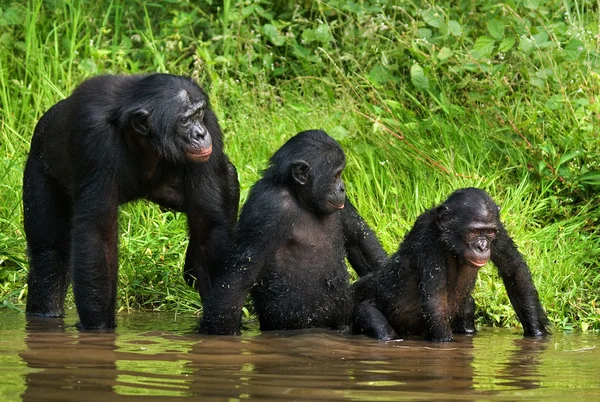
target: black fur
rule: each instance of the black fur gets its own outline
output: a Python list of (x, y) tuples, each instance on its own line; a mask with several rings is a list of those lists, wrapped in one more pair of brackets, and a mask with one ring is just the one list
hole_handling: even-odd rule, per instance
[(62, 316), (64, 299), (71, 274), (81, 328), (110, 328), (115, 326), (115, 304), (117, 277), (117, 214), (119, 205), (135, 199), (146, 198), (167, 207), (188, 213), (190, 237), (185, 266), (185, 275), (189, 282), (195, 277), (202, 298), (208, 294), (212, 279), (220, 272), (235, 224), (239, 199), (239, 187), (235, 168), (223, 152), (222, 136), (216, 117), (209, 108), (207, 95), (189, 78), (164, 74), (154, 74), (145, 76), (101, 76), (85, 81), (67, 98), (54, 105), (42, 116), (35, 129), (24, 175), (24, 221), (30, 260), (28, 286), (27, 313), (31, 315)]
[(262, 330), (296, 329), (318, 327), (337, 329), (348, 325), (352, 309), (352, 298), (345, 258), (347, 257), (357, 272), (361, 275), (379, 268), (387, 258), (375, 235), (346, 198), (344, 185), (340, 175), (345, 165), (345, 156), (340, 146), (323, 131), (305, 131), (292, 138), (273, 155), (263, 177), (253, 186), (241, 213), (234, 245), (227, 264), (226, 273), (215, 287), (205, 305), (201, 331), (212, 334), (237, 334), (239, 330), (242, 309), (247, 293), (251, 294)]
[(421, 334), (432, 341), (451, 341), (453, 333), (475, 333), (474, 319), (475, 305), (471, 294), (478, 270), (490, 258), (499, 271), (513, 306), (524, 328), (525, 335), (539, 337), (547, 333), (548, 322), (535, 288), (527, 265), (499, 219), (499, 208), (483, 190), (467, 188), (456, 191), (440, 206), (430, 209), (421, 215), (385, 268), (365, 276), (355, 283), (356, 311), (355, 331), (381, 339), (392, 339), (405, 334)]

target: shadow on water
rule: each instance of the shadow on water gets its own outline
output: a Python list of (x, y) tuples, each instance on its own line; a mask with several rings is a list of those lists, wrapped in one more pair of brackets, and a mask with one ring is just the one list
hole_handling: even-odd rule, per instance
[[(0, 400), (48, 401), (131, 400), (141, 396), (162, 401), (191, 399), (236, 401), (246, 399), (285, 400), (343, 400), (376, 401), (407, 399), (414, 400), (474, 400), (561, 399), (577, 396), (594, 399), (600, 397), (600, 337), (596, 334), (555, 334), (546, 340), (524, 339), (518, 331), (483, 329), (475, 337), (459, 336), (453, 343), (437, 344), (415, 339), (392, 342), (381, 342), (360, 336), (344, 336), (328, 331), (296, 331), (237, 337), (209, 337), (194, 333), (197, 318), (168, 315), (140, 314), (119, 317), (119, 326), (115, 332), (80, 332), (58, 319), (25, 319), (22, 314), (0, 310), (0, 369), (3, 373), (0, 385)], [(66, 321), (75, 322), (71, 315)]]

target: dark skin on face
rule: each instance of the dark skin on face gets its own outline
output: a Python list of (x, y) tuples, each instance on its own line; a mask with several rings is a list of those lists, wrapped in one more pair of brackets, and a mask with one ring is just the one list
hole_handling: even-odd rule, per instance
[(118, 205), (143, 198), (187, 214), (190, 238), (184, 269), (185, 280), (195, 284), (203, 298), (207, 296), (213, 279), (220, 274), (236, 221), (239, 198), (239, 187), (236, 170), (223, 152), (222, 135), (215, 116), (210, 109), (206, 94), (189, 78), (165, 74), (153, 74), (145, 76), (101, 76), (85, 81), (67, 98), (58, 103), (42, 116), (35, 129), (24, 176), (24, 219), (30, 262), (28, 285), (27, 315), (55, 317), (64, 315), (64, 299), (71, 277), (81, 328), (111, 328), (115, 326), (115, 304), (118, 273), (117, 226)]
[(421, 215), (394, 255), (383, 269), (365, 276), (354, 284), (356, 305), (355, 331), (380, 339), (393, 339), (403, 335), (424, 335), (426, 339), (434, 341), (451, 341), (454, 333), (475, 333), (474, 317), (475, 305), (471, 295), (479, 269), (491, 259), (498, 269), (512, 304), (523, 326), (526, 336), (541, 337), (548, 333), (548, 322), (535, 288), (527, 265), (500, 221), (498, 207), (484, 191), (472, 187), (456, 191), (440, 206), (430, 209)]
[(206, 104), (204, 100), (191, 105), (188, 111), (182, 114), (182, 120), (180, 123), (180, 133), (188, 133), (188, 135), (182, 134), (188, 140), (184, 149), (186, 160), (193, 163), (199, 163), (206, 162), (209, 158), (212, 152), (212, 139), (209, 132), (203, 123)]
[(359, 275), (379, 269), (388, 258), (374, 234), (346, 197), (345, 187), (341, 175), (345, 165), (345, 156), (339, 145), (323, 131), (311, 129), (293, 137), (274, 154), (264, 175), (252, 188), (240, 216), (235, 240), (226, 265), (226, 273), (216, 285), (204, 306), (204, 314), (201, 324), (201, 333), (234, 335), (240, 333), (241, 315), (246, 295), (250, 293), (262, 330), (279, 330), (313, 328), (342, 329), (349, 325), (352, 303), (351, 292), (345, 259), (347, 258)]

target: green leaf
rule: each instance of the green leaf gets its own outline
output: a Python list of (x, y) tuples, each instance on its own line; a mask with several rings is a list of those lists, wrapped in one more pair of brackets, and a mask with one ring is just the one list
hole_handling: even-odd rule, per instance
[(439, 52), (437, 56), (438, 60), (442, 62), (444, 62), (448, 60), (453, 54), (452, 50), (446, 47), (442, 47)]
[(401, 111), (403, 108), (402, 104), (399, 102), (395, 100), (389, 99), (385, 99), (384, 102), (392, 109)]
[(509, 51), (513, 47), (516, 42), (516, 38), (514, 36), (510, 36), (508, 37), (503, 39), (498, 48), (498, 51), (504, 53)]
[(487, 27), (488, 31), (492, 37), (498, 40), (499, 40), (503, 39), (504, 35), (504, 26), (503, 22), (498, 19), (494, 18), (487, 21)]
[(567, 44), (564, 48), (563, 53), (566, 60), (571, 61), (575, 61), (579, 59), (583, 55), (585, 50), (585, 46), (583, 42), (577, 39), (573, 39), (567, 43)]
[(302, 33), (302, 38), (305, 43), (310, 43), (315, 41), (316, 40), (316, 36), (314, 30), (309, 28), (310, 29), (305, 29)]
[(556, 168), (558, 169), (559, 168), (565, 163), (576, 158), (583, 153), (581, 150), (573, 150), (575, 151), (570, 151), (564, 154), (561, 157)]
[(379, 64), (378, 64), (372, 68), (369, 73), (369, 76), (371, 80), (372, 81), (379, 84), (383, 84), (390, 80), (390, 74), (387, 69), (383, 66)]
[(563, 100), (561, 95), (555, 95), (551, 97), (545, 102), (545, 106), (552, 110), (558, 110), (562, 108), (563, 106)]
[(430, 9), (421, 11), (421, 14), (425, 23), (433, 27), (438, 28), (444, 20), (442, 15), (440, 14), (438, 10), (434, 8), (430, 8)]
[(285, 43), (285, 39), (284, 37), (274, 25), (270, 24), (266, 24), (264, 25), (263, 26), (263, 32), (264, 34), (269, 40), (272, 43), (276, 46), (281, 46)]
[(544, 31), (542, 31), (532, 36), (535, 42), (538, 46), (540, 46), (544, 43), (548, 41), (549, 37), (548, 33)]
[(255, 14), (254, 13), (258, 6), (258, 4), (252, 4), (248, 6), (243, 8), (242, 8), (241, 12), (243, 17), (245, 18), (253, 14)]
[(88, 58), (81, 60), (80, 64), (79, 62), (78, 68), (83, 71), (89, 75), (98, 73), (97, 72), (97, 66), (94, 60), (89, 58)]
[(522, 36), (519, 45), (519, 50), (523, 52), (523, 53), (527, 55), (528, 54), (532, 51), (533, 47), (533, 42), (527, 38)]
[(461, 25), (458, 21), (454, 20), (450, 20), (448, 23), (448, 27), (451, 34), (458, 37), (462, 36), (463, 31)]
[(431, 30), (427, 28), (419, 28), (417, 31), (417, 35), (419, 38), (423, 38), (427, 39), (431, 38), (433, 34)]
[(585, 184), (596, 187), (600, 187), (600, 172), (587, 172), (579, 177), (579, 181)]
[(417, 63), (412, 65), (410, 72), (412, 84), (419, 90), (427, 91), (429, 88), (429, 83), (428, 79), (425, 75), (423, 68)]
[(535, 86), (541, 89), (544, 89), (546, 85), (546, 81), (544, 79), (537, 77), (531, 77), (530, 79), (530, 83), (534, 86)]
[(538, 8), (539, 6), (539, 1), (537, 0), (524, 0), (523, 5), (527, 8), (534, 10)]
[(333, 39), (329, 26), (326, 24), (320, 24), (314, 31), (316, 41), (323, 43), (327, 42)]
[(5, 9), (2, 14), (2, 8), (0, 8), (0, 26), (4, 26), (6, 25), (10, 26), (24, 24), (25, 18), (25, 13), (22, 7), (15, 6), (11, 6)]
[(340, 125), (338, 125), (329, 130), (328, 129), (328, 134), (337, 141), (341, 141), (346, 138), (350, 135), (349, 131), (344, 127)]
[(476, 39), (473, 49), (479, 57), (489, 57), (492, 53), (494, 49), (495, 43), (494, 39), (487, 36), (482, 36)]

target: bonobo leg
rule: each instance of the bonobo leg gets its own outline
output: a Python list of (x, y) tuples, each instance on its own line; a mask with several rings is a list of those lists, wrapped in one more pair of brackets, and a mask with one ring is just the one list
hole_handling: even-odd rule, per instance
[(383, 313), (377, 309), (372, 301), (367, 300), (361, 302), (356, 306), (354, 326), (354, 332), (359, 333), (363, 333), (371, 337), (383, 340), (389, 340), (396, 339), (399, 337), (390, 325), (387, 319)]
[(469, 294), (465, 299), (462, 304), (459, 308), (457, 315), (454, 319), (452, 325), (452, 329), (453, 333), (474, 334), (476, 331), (474, 322), (475, 318), (474, 316), (475, 312), (475, 303), (473, 297)]
[(104, 328), (115, 328), (115, 307), (118, 266), (117, 239), (117, 216), (118, 204), (117, 197), (106, 191), (101, 191), (99, 187), (80, 195), (74, 206), (72, 238), (73, 290), (80, 320), (79, 327), (87, 329)]
[(203, 302), (206, 301), (215, 279), (221, 275), (224, 268), (224, 263), (235, 228), (239, 201), (239, 184), (235, 167), (227, 159), (227, 164), (220, 169), (212, 166), (212, 172), (208, 169), (204, 171), (197, 167), (189, 173), (184, 184), (188, 221), (190, 236), (184, 268), (184, 278), (188, 285), (197, 287)]
[(64, 301), (69, 281), (69, 243), (70, 229), (69, 224), (70, 206), (64, 190), (56, 180), (45, 173), (42, 164), (33, 154), (27, 161), (24, 176), (23, 198), (24, 208), (24, 227), (28, 245), (29, 265), (28, 289), (26, 310), (27, 314), (52, 317), (64, 316)]

